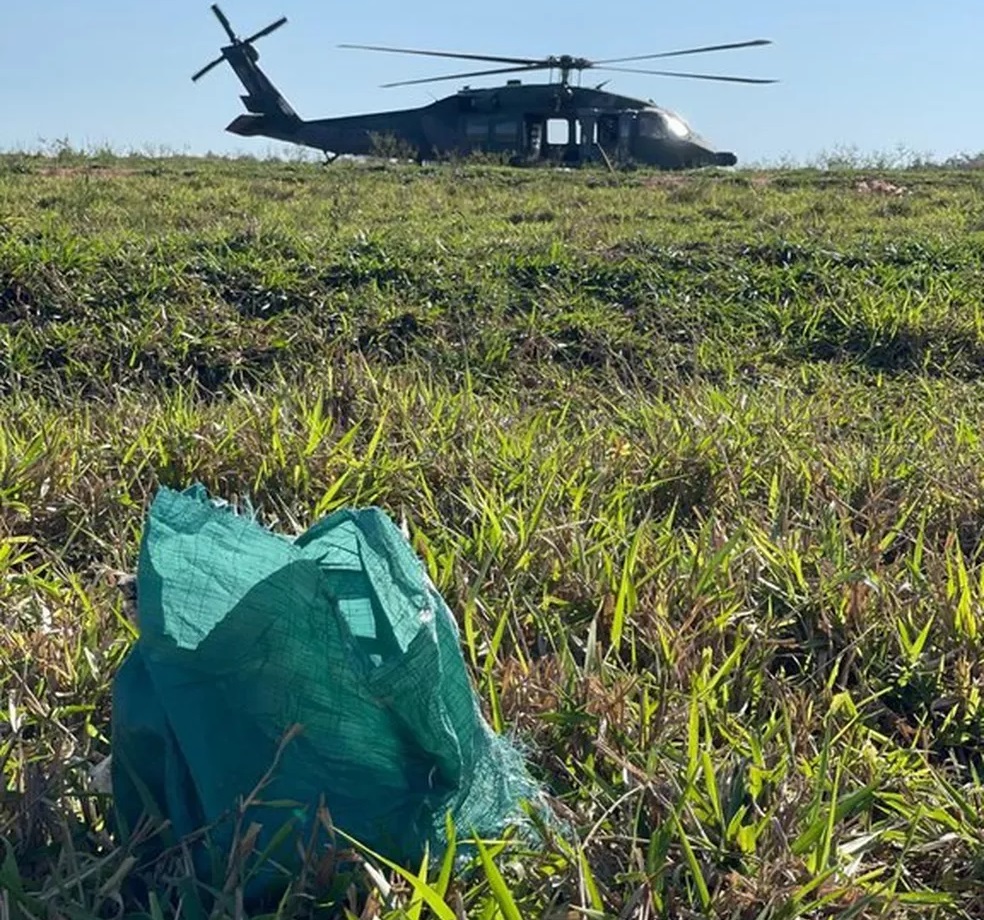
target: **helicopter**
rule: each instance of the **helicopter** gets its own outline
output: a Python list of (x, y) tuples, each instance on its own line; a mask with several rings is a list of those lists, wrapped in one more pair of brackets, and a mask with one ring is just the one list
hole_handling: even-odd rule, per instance
[[(309, 120), (299, 116), (258, 65), (257, 41), (288, 23), (285, 15), (245, 39), (238, 38), (218, 4), (210, 6), (229, 39), (218, 57), (191, 76), (195, 82), (224, 61), (228, 62), (247, 91), (240, 97), (248, 113), (239, 115), (225, 129), (244, 138), (260, 136), (320, 150), (330, 162), (342, 155), (372, 156), (404, 154), (421, 162), (477, 152), (501, 155), (514, 165), (548, 162), (577, 165), (603, 160), (608, 166), (637, 164), (673, 169), (736, 165), (738, 159), (731, 151), (717, 151), (680, 116), (666, 107), (604, 90), (607, 81), (590, 88), (579, 85), (584, 71), (601, 70), (748, 84), (768, 84), (776, 80), (685, 72), (650, 70), (621, 66), (636, 62), (771, 44), (761, 39), (596, 61), (568, 55), (550, 56), (542, 59), (346, 44), (338, 47), (492, 63), (499, 67), (385, 84), (390, 87), (509, 74), (505, 85), (489, 88), (464, 87), (457, 92), (418, 108)], [(549, 70), (550, 83), (523, 83), (517, 75)]]

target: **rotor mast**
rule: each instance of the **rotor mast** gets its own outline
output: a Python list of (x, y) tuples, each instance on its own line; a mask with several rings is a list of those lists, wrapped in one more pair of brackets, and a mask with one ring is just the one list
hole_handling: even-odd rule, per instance
[(591, 67), (591, 62), (583, 58), (575, 58), (569, 55), (562, 55), (554, 59), (556, 62), (555, 68), (560, 72), (560, 84), (565, 87), (569, 85), (570, 79), (570, 74), (574, 71), (580, 72), (585, 69)]

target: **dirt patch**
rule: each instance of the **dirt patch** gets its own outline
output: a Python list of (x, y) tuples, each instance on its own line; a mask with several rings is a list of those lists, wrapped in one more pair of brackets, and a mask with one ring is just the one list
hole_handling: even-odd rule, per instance
[(905, 195), (909, 192), (908, 188), (879, 178), (862, 178), (855, 183), (854, 190), (862, 194), (895, 197), (900, 197)]

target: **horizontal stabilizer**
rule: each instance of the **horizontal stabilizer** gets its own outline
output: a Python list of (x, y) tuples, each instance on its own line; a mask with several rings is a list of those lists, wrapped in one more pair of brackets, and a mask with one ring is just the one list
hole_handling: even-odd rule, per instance
[(235, 134), (243, 136), (255, 136), (263, 134), (265, 129), (269, 127), (270, 119), (262, 115), (241, 115), (236, 118), (226, 127), (226, 131)]

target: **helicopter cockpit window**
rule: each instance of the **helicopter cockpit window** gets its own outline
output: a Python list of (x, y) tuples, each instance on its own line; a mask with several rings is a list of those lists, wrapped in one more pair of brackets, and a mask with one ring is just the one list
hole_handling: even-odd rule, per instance
[(681, 139), (687, 137), (689, 130), (686, 124), (679, 117), (669, 114), (660, 114), (649, 112), (640, 115), (638, 119), (638, 128), (640, 136), (655, 138), (672, 138)]
[(640, 137), (655, 138), (663, 139), (668, 134), (661, 119), (658, 114), (648, 113), (641, 116), (637, 119), (638, 129)]

